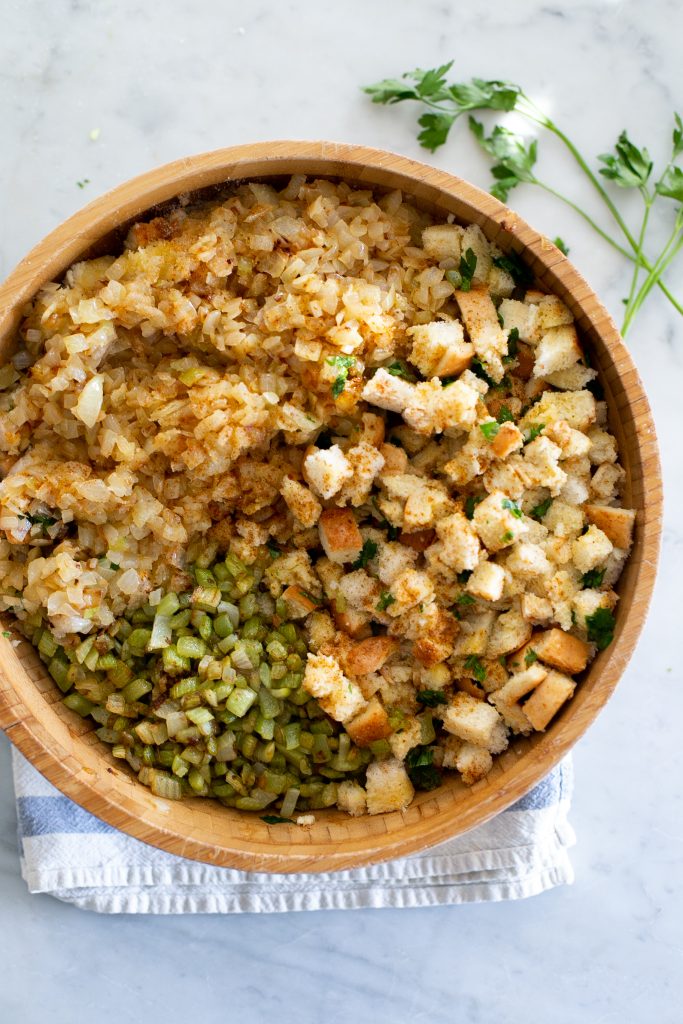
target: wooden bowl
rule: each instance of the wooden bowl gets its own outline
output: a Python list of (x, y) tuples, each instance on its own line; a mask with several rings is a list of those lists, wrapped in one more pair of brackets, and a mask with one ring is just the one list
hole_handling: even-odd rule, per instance
[(62, 706), (60, 694), (31, 645), (0, 638), (0, 724), (18, 749), (60, 790), (103, 821), (165, 851), (219, 865), (259, 871), (329, 871), (373, 863), (420, 850), (478, 826), (520, 798), (544, 777), (579, 739), (611, 695), (626, 666), (643, 624), (653, 588), (660, 539), (662, 496), (657, 442), (650, 408), (635, 366), (606, 310), (574, 267), (550, 242), (490, 195), (447, 173), (391, 153), (351, 145), (281, 141), (225, 149), (176, 161), (121, 185), (75, 214), (35, 247), (0, 288), (0, 363), (6, 358), (24, 306), (43, 283), (59, 278), (71, 263), (117, 244), (119, 231), (157, 205), (185, 193), (231, 181), (288, 176), (293, 173), (340, 178), (356, 184), (403, 190), (420, 206), (442, 214), (453, 213), (461, 223), (475, 223), (504, 250), (516, 250), (533, 269), (541, 286), (559, 296), (570, 308), (601, 376), (627, 477), (625, 503), (638, 511), (634, 549), (619, 585), (620, 598), (614, 642), (592, 664), (573, 697), (546, 732), (513, 741), (485, 780), (468, 789), (455, 777), (435, 792), (418, 794), (406, 812), (354, 819), (339, 811), (316, 812), (314, 826), (267, 825), (258, 818), (199, 798), (176, 803), (155, 797), (115, 760), (93, 732), (94, 726)]

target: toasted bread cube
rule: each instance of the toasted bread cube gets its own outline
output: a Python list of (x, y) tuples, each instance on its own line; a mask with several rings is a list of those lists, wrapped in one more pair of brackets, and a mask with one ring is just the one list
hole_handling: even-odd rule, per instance
[(505, 564), (509, 570), (515, 575), (526, 579), (544, 575), (553, 571), (552, 567), (541, 545), (523, 542), (516, 543)]
[(586, 532), (572, 542), (572, 556), (574, 564), (580, 573), (585, 573), (595, 568), (604, 562), (613, 549), (613, 545), (605, 533), (595, 525), (591, 525)]
[(586, 504), (583, 510), (588, 520), (602, 531), (615, 548), (623, 549), (627, 551), (631, 545), (636, 514), (633, 510), (615, 507)]
[(308, 643), (308, 647), (316, 653), (323, 647), (334, 642), (336, 633), (336, 629), (333, 621), (329, 613), (317, 610), (311, 613), (306, 622), (306, 627)]
[(421, 725), (419, 720), (413, 717), (401, 731), (393, 734), (389, 737), (389, 744), (393, 754), (398, 760), (403, 761), (406, 757), (410, 750), (421, 743)]
[(538, 300), (539, 318), (539, 324), (544, 331), (565, 325), (571, 325), (574, 320), (572, 313), (566, 305), (556, 295), (545, 295)]
[(384, 635), (370, 637), (354, 645), (345, 657), (346, 670), (353, 675), (362, 675), (378, 671), (397, 648), (398, 642), (392, 637)]
[(322, 506), (308, 488), (291, 477), (285, 477), (280, 488), (280, 492), (290, 510), (299, 522), (305, 527), (312, 527), (317, 522), (322, 510)]
[(465, 590), (473, 596), (488, 601), (498, 601), (502, 596), (505, 579), (505, 572), (502, 566), (488, 560), (483, 560), (476, 566), (466, 584)]
[(498, 617), (494, 623), (489, 640), (486, 652), (487, 658), (497, 658), (519, 648), (524, 645), (531, 635), (532, 630), (530, 625), (517, 609), (513, 608)]
[(585, 366), (581, 363), (577, 363), (567, 369), (561, 370), (547, 375), (543, 379), (546, 383), (551, 385), (564, 391), (581, 391), (586, 388), (589, 383), (595, 379), (598, 375), (596, 370)]
[(403, 525), (406, 532), (420, 531), (433, 526), (437, 520), (449, 515), (455, 508), (454, 502), (440, 486), (422, 486), (407, 497), (403, 513)]
[(413, 652), (415, 658), (421, 665), (428, 667), (436, 665), (450, 656), (453, 651), (455, 638), (459, 631), (459, 625), (454, 616), (446, 609), (441, 607), (434, 602), (430, 602), (419, 609), (414, 609), (413, 614), (415, 618), (415, 630), (410, 630), (413, 634)]
[(531, 428), (534, 424), (542, 423), (546, 426), (558, 420), (564, 420), (573, 428), (585, 432), (596, 420), (596, 405), (594, 396), (588, 391), (575, 391), (567, 392), (545, 391), (540, 398), (527, 412), (518, 425), (522, 430)]
[(473, 282), (483, 284), (487, 281), (492, 265), (492, 258), (491, 245), (478, 224), (470, 224), (463, 232), (461, 247), (461, 252), (465, 255), (470, 247), (476, 257), (476, 266), (473, 276)]
[(458, 657), (466, 658), (471, 655), (483, 655), (487, 648), (496, 613), (491, 610), (468, 616), (460, 622), (461, 632), (456, 643), (455, 652)]
[(355, 508), (366, 502), (375, 479), (384, 467), (384, 457), (378, 449), (368, 443), (362, 442), (346, 451), (346, 457), (352, 471), (352, 477), (344, 485), (339, 503), (350, 502)]
[(535, 377), (545, 377), (551, 373), (568, 369), (581, 359), (582, 353), (575, 328), (571, 325), (553, 327), (545, 332), (536, 350), (536, 360), (533, 373)]
[(428, 528), (413, 531), (411, 532), (401, 531), (398, 539), (400, 544), (409, 548), (417, 553), (423, 553), (434, 542), (436, 535), (434, 529)]
[(494, 490), (481, 502), (475, 508), (472, 523), (479, 537), (488, 550), (496, 552), (512, 544), (521, 536), (528, 532), (528, 528), (518, 516), (514, 514), (515, 510), (514, 505), (503, 491)]
[(434, 593), (433, 582), (428, 574), (412, 569), (407, 569), (391, 584), (390, 593), (394, 600), (387, 606), (386, 611), (391, 617), (400, 616), (410, 609), (421, 603), (427, 603), (433, 599)]
[(291, 605), (296, 606), (297, 610), (302, 611), (306, 614), (319, 608), (319, 602), (314, 600), (297, 585), (291, 585), (283, 591), (282, 597)]
[(515, 674), (523, 671), (536, 661), (537, 657), (533, 648), (533, 639), (530, 639), (524, 645), (507, 656), (506, 661), (508, 670), (513, 674)]
[(359, 747), (366, 747), (375, 741), (388, 738), (393, 732), (385, 709), (377, 698), (373, 697), (359, 713), (346, 723), (345, 728), (354, 743)]
[(577, 592), (572, 600), (571, 605), (576, 626), (580, 629), (586, 629), (586, 618), (592, 616), (598, 609), (603, 608), (610, 610), (614, 608), (618, 596), (611, 590), (599, 591), (595, 589), (584, 589)]
[(549, 621), (552, 617), (553, 611), (551, 602), (546, 598), (540, 597), (532, 593), (523, 593), (520, 598), (520, 612), (525, 619), (533, 624), (541, 624)]
[(494, 381), (499, 382), (504, 376), (502, 357), (507, 355), (508, 337), (499, 324), (497, 311), (490, 295), (485, 289), (476, 288), (465, 292), (457, 290), (454, 294), (476, 354), (485, 366), (489, 375)]
[(442, 559), (456, 572), (474, 569), (478, 562), (481, 550), (477, 533), (469, 520), (461, 512), (456, 512), (438, 521), (436, 528), (437, 535), (443, 544)]
[(390, 411), (401, 413), (414, 401), (415, 391), (415, 386), (402, 378), (391, 374), (381, 366), (366, 384), (362, 393), (362, 398), (369, 403)]
[(538, 307), (511, 299), (504, 299), (501, 303), (498, 310), (503, 320), (505, 332), (509, 334), (513, 329), (517, 330), (520, 341), (533, 345), (537, 344), (540, 339), (540, 331), (538, 321)]
[(379, 598), (381, 589), (380, 584), (362, 568), (350, 572), (346, 572), (339, 583), (337, 596), (341, 605), (345, 607), (345, 611), (360, 610), (372, 613)]
[(501, 425), (495, 437), (491, 443), (491, 448), (494, 454), (497, 458), (504, 459), (515, 451), (521, 449), (524, 443), (524, 439), (522, 433), (514, 423), (507, 421)]
[(345, 722), (354, 717), (365, 705), (366, 701), (358, 685), (344, 675), (337, 661), (330, 656), (309, 653), (302, 685), (307, 692), (317, 699), (323, 711), (339, 722)]
[(409, 329), (407, 333), (412, 339), (412, 347), (409, 359), (419, 370), (423, 377), (427, 378), (458, 375), (469, 366), (474, 356), (474, 346), (464, 340), (463, 325), (457, 320), (451, 321), (436, 321), (426, 324), (417, 325)]
[(454, 766), (460, 773), (465, 784), (472, 785), (484, 778), (490, 772), (493, 763), (491, 753), (485, 748), (469, 743), (464, 743), (455, 756)]
[(517, 703), (537, 687), (547, 676), (549, 670), (534, 662), (531, 666), (509, 677), (508, 681), (490, 698), (497, 707), (500, 702), (508, 705)]
[(599, 501), (611, 501), (618, 493), (625, 477), (625, 472), (620, 465), (606, 463), (597, 468), (590, 481), (590, 494)]
[(337, 791), (337, 806), (352, 816), (360, 816), (366, 813), (366, 793), (359, 783), (352, 781), (344, 781), (339, 784)]
[(613, 463), (617, 461), (618, 455), (616, 440), (610, 433), (596, 426), (588, 432), (589, 452), (588, 452), (591, 463), (595, 465), (600, 465), (604, 463)]
[(414, 789), (404, 766), (399, 759), (388, 759), (378, 762), (374, 762), (368, 765), (366, 783), (367, 806), (369, 814), (377, 814), (404, 810), (412, 801), (414, 794)]
[(379, 451), (385, 461), (380, 476), (382, 479), (387, 476), (393, 474), (397, 474), (402, 475), (406, 474), (408, 467), (408, 455), (404, 450), (396, 445), (388, 443), (384, 443), (379, 446)]
[(556, 628), (534, 635), (532, 646), (541, 661), (552, 667), (570, 675), (574, 675), (584, 670), (590, 657), (590, 647), (579, 638)]
[(488, 290), (494, 298), (509, 298), (513, 293), (515, 286), (514, 278), (508, 272), (501, 268), (494, 265), (490, 269), (487, 281)]
[(334, 445), (327, 449), (315, 449), (306, 456), (303, 463), (303, 473), (304, 477), (311, 487), (323, 498), (327, 500), (335, 495), (341, 488), (345, 482), (351, 478), (353, 471), (346, 457), (338, 445)]
[(527, 735), (534, 730), (522, 707), (517, 704), (508, 704), (500, 700), (498, 693), (494, 693), (491, 697), (505, 724), (515, 734)]
[(333, 612), (334, 620), (337, 627), (341, 632), (355, 639), (359, 639), (371, 636), (372, 634), (370, 623), (371, 617), (369, 613), (359, 609), (351, 609), (341, 612), (336, 609)]
[(362, 426), (359, 443), (364, 443), (378, 449), (383, 443), (385, 439), (385, 423), (383, 417), (370, 412), (364, 412), (361, 417)]
[(377, 574), (382, 583), (390, 585), (406, 570), (414, 567), (417, 557), (417, 553), (401, 543), (389, 541), (380, 545), (377, 556)]
[[(500, 745), (504, 740), (504, 727), (500, 716), (495, 708), (483, 701), (459, 691), (454, 696), (451, 703), (444, 711), (443, 724), (446, 731), (477, 746), (484, 747), (492, 752), (499, 752), (505, 747)], [(501, 737), (501, 727), (503, 727), (503, 737)]]
[(471, 426), (476, 420), (479, 393), (460, 378), (444, 388), (437, 377), (415, 385), (412, 399), (403, 410), (403, 416), (406, 423), (418, 432), (426, 434), (441, 433), (450, 427), (463, 429)]
[(331, 508), (323, 511), (319, 520), (319, 528), (320, 540), (325, 553), (330, 560), (339, 564), (355, 561), (358, 557), (363, 547), (363, 539), (352, 511), (346, 508)]
[(523, 473), (529, 486), (540, 486), (547, 487), (553, 496), (558, 495), (567, 480), (567, 473), (558, 465), (562, 454), (561, 448), (552, 442), (548, 437), (542, 435), (527, 444), (524, 453), (524, 462)]
[(524, 712), (533, 727), (537, 731), (543, 731), (561, 707), (574, 693), (576, 685), (573, 679), (552, 669), (524, 704)]
[(443, 224), (426, 227), (422, 233), (422, 247), (428, 256), (437, 261), (451, 259), (458, 263), (461, 256), (461, 242), (464, 229), (458, 225), (452, 224)]

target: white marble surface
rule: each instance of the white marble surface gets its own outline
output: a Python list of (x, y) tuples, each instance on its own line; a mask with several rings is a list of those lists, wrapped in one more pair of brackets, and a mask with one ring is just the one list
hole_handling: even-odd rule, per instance
[[(661, 440), (668, 497), (664, 555), (653, 609), (634, 660), (614, 699), (576, 751), (576, 885), (523, 903), (415, 911), (386, 911), (208, 919), (97, 918), (43, 897), (29, 897), (19, 875), (7, 741), (0, 739), (0, 1022), (14, 1024), (178, 1020), (197, 1015), (206, 1020), (342, 1022), (371, 1012), (374, 1022), (471, 1022), (549, 1020), (557, 1024), (672, 1024), (681, 1020), (683, 848), (680, 635), (682, 465), (678, 419), (683, 377), (683, 324), (653, 295), (629, 341), (653, 402)], [(667, 143), (672, 108), (682, 109), (680, 55), (683, 15), (679, 0), (563, 0), (491, 0), (487, 5), (441, 0), (299, 0), (145, 4), (142, 0), (0, 0), (0, 125), (0, 277), (40, 237), (87, 200), (127, 177), (187, 153), (257, 139), (296, 137), (364, 142), (429, 159), (414, 141), (412, 110), (371, 107), (357, 86), (410, 67), (457, 57), (460, 74), (518, 78), (573, 133), (587, 153), (602, 151), (624, 125), (661, 157)], [(567, 239), (577, 264), (617, 316), (625, 289), (625, 267), (572, 216), (529, 188), (513, 195), (514, 206), (542, 231)], [(433, 161), (484, 186), (489, 181), (483, 161), (463, 131)], [(556, 146), (543, 143), (542, 168), (556, 181), (574, 189), (576, 182)]]

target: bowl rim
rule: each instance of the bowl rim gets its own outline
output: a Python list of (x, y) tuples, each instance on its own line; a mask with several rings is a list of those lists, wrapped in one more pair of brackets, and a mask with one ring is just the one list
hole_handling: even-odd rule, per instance
[(494, 197), (452, 174), (388, 151), (344, 143), (278, 140), (223, 148), (176, 160), (125, 181), (76, 212), (35, 245), (0, 286), (0, 341), (13, 333), (24, 306), (43, 284), (58, 277), (110, 231), (183, 194), (218, 184), (303, 173), (346, 180), (356, 185), (385, 189), (391, 181), (418, 204), (440, 206), (445, 213), (446, 197), (472, 207), (474, 223), (477, 216), (496, 222), (508, 248), (525, 253), (532, 263), (560, 280), (586, 314), (586, 323), (597, 333), (621, 382), (628, 380), (630, 408), (637, 408), (637, 453), (648, 485), (644, 519), (639, 524), (641, 553), (628, 609), (617, 618), (618, 642), (602, 654), (596, 685), (580, 714), (566, 714), (516, 763), (513, 778), (504, 769), (500, 784), (479, 790), (481, 797), (463, 810), (451, 799), (452, 813), (432, 794), (427, 794), (438, 807), (427, 817), (404, 823), (396, 811), (381, 818), (398, 819), (392, 826), (360, 838), (341, 840), (339, 850), (324, 842), (290, 843), (298, 826), (259, 826), (248, 838), (232, 837), (219, 847), (195, 835), (178, 835), (168, 814), (149, 821), (128, 811), (126, 799), (101, 793), (92, 770), (71, 760), (66, 765), (61, 738), (39, 721), (28, 697), (13, 680), (35, 653), (25, 641), (16, 649), (0, 636), (0, 724), (12, 742), (56, 788), (108, 824), (168, 852), (219, 865), (261, 871), (328, 871), (360, 866), (419, 851), (485, 822), (527, 793), (576, 743), (609, 699), (621, 677), (642, 629), (654, 586), (661, 536), (662, 497), (659, 455), (653, 419), (643, 385), (613, 321), (578, 271), (552, 243)]

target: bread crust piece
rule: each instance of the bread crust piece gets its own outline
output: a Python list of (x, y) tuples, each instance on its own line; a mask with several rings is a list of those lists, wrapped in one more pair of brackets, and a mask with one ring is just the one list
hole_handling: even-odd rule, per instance
[(363, 709), (352, 719), (346, 723), (345, 729), (355, 744), (359, 747), (366, 747), (377, 740), (386, 739), (392, 734), (392, 729), (385, 709), (377, 698), (373, 697)]
[(402, 762), (396, 759), (389, 759), (371, 763), (367, 770), (366, 789), (368, 812), (372, 814), (404, 810), (412, 801), (414, 794), (414, 789)]
[(588, 520), (602, 531), (616, 548), (629, 550), (632, 542), (632, 538), (636, 515), (635, 510), (600, 505), (586, 504), (583, 508), (583, 512)]
[(341, 564), (354, 561), (359, 555), (363, 546), (363, 539), (351, 509), (334, 507), (323, 511), (319, 520), (319, 530), (321, 543), (326, 555), (331, 561)]
[(369, 637), (354, 645), (345, 656), (345, 668), (351, 675), (363, 675), (378, 671), (398, 647), (398, 641), (389, 635)]
[(543, 681), (535, 690), (525, 703), (523, 709), (525, 714), (536, 731), (544, 731), (546, 727), (565, 702), (572, 696), (576, 687), (576, 682), (566, 675), (553, 670), (551, 670)]
[(534, 650), (540, 660), (551, 667), (571, 675), (581, 672), (585, 669), (590, 657), (591, 649), (589, 645), (579, 638), (558, 628), (553, 628), (548, 631), (532, 635), (530, 649)]

